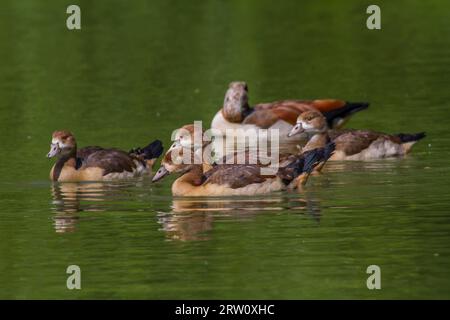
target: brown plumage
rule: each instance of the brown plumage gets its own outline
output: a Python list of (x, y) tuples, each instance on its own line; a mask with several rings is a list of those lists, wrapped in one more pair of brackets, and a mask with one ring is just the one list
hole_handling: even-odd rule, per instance
[(89, 147), (85, 147), (78, 149), (77, 150), (77, 158), (84, 159), (85, 159), (91, 154), (101, 150), (104, 150), (104, 148), (97, 146), (87, 146)]
[(216, 165), (210, 170), (204, 173), (205, 179), (204, 184), (208, 184), (208, 183), (220, 185), (227, 185), (233, 189), (241, 188), (254, 183), (261, 183), (265, 182), (268, 178), (275, 178), (275, 175), (267, 176), (262, 176), (261, 173), (260, 166), (256, 165), (247, 165), (243, 164), (229, 165), (223, 164), (225, 165)]
[(92, 153), (83, 160), (82, 165), (83, 168), (98, 167), (103, 169), (103, 175), (105, 176), (111, 173), (118, 173), (126, 171), (132, 173), (137, 167), (138, 162), (127, 153), (123, 151), (115, 149), (103, 149)]
[[(176, 196), (216, 196), (239, 195), (250, 195), (265, 194), (270, 192), (282, 190), (288, 187), (297, 187), (296, 177), (297, 178), (303, 175), (301, 182), (305, 183), (308, 176), (312, 169), (322, 161), (324, 156), (329, 157), (335, 145), (331, 145), (317, 150), (313, 150), (304, 155), (294, 155), (286, 156), (282, 164), (277, 173), (269, 175), (262, 174), (261, 169), (266, 165), (256, 164), (211, 164), (210, 170), (204, 170), (205, 166), (200, 162), (195, 162), (195, 158), (198, 154), (194, 148), (186, 148), (180, 145), (174, 145), (166, 154), (161, 163), (161, 167), (154, 176), (153, 181), (158, 181), (168, 174), (175, 172), (181, 173), (180, 178), (176, 179), (172, 186), (172, 193)], [(188, 163), (179, 161), (180, 159), (189, 160)], [(323, 151), (327, 148), (327, 152)]]
[(344, 131), (330, 130), (328, 134), (331, 140), (335, 142), (337, 150), (341, 150), (347, 155), (349, 156), (357, 154), (366, 149), (375, 141), (379, 138), (387, 139), (392, 141), (396, 143), (400, 143), (396, 137), (387, 135), (380, 133), (372, 131), (362, 130), (348, 130)]
[(330, 127), (337, 128), (342, 126), (351, 115), (368, 107), (369, 103), (352, 103), (341, 100), (333, 99), (311, 100), (312, 101), (300, 100), (285, 100), (268, 103), (255, 104), (252, 108), (248, 103), (248, 85), (244, 82), (231, 82), (226, 93), (223, 108), (217, 113), (212, 122), (211, 128), (224, 131), (227, 129), (236, 129), (240, 126), (248, 127), (249, 125), (264, 129), (275, 128), (281, 130), (280, 134), (285, 138), (291, 128), (296, 122), (297, 117), (303, 112), (312, 111), (317, 111), (324, 114)]
[(52, 136), (51, 149), (47, 157), (58, 157), (58, 160), (51, 170), (50, 177), (52, 181), (92, 181), (118, 179), (123, 179), (142, 175), (151, 171), (151, 167), (148, 166), (148, 161), (152, 161), (162, 153), (162, 143), (158, 140), (154, 141), (146, 147), (138, 150), (134, 149), (128, 153), (118, 149), (110, 148), (108, 149), (96, 146), (82, 148), (78, 150), (75, 138), (69, 131), (55, 131)]
[(332, 110), (336, 108), (343, 108), (347, 102), (339, 100), (333, 100), (316, 100), (312, 101), (292, 100), (286, 100), (269, 103), (264, 103), (253, 106), (253, 111), (241, 122), (244, 124), (254, 124), (261, 128), (268, 128), (280, 119), (292, 125), (296, 124), (297, 117), (302, 113), (308, 111), (316, 111), (327, 112), (328, 110)]
[(303, 151), (309, 150), (323, 146), (330, 141), (334, 142), (336, 146), (336, 150), (330, 160), (367, 160), (384, 158), (402, 156), (410, 152), (412, 145), (425, 136), (424, 132), (413, 134), (387, 134), (374, 131), (364, 130), (328, 130), (327, 122), (323, 115), (315, 111), (306, 112), (299, 116), (296, 124), (289, 135), (294, 135), (300, 133), (306, 133), (310, 139), (303, 149)]

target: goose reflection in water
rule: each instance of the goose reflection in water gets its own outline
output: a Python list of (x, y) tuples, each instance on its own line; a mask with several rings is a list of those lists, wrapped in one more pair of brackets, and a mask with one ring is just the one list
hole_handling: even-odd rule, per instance
[(128, 193), (126, 190), (131, 187), (142, 187), (142, 182), (112, 182), (108, 183), (102, 182), (84, 182), (80, 183), (55, 183), (51, 185), (52, 203), (52, 209), (55, 213), (53, 220), (55, 231), (59, 233), (72, 232), (76, 230), (76, 225), (80, 218), (79, 213), (84, 212), (97, 213), (112, 210), (117, 210), (119, 202), (125, 203)]
[[(265, 212), (272, 214), (286, 211), (290, 214), (303, 214), (319, 223), (322, 215), (322, 207), (319, 199), (324, 192), (331, 189), (337, 184), (352, 182), (342, 181), (342, 176), (351, 171), (360, 173), (363, 178), (369, 173), (384, 172), (391, 170), (398, 166), (398, 162), (387, 159), (373, 161), (361, 162), (342, 162), (338, 161), (328, 164), (323, 173), (316, 173), (314, 183), (309, 184), (301, 193), (293, 192), (274, 193), (264, 197), (214, 198), (173, 198), (170, 212), (158, 211), (158, 222), (162, 225), (161, 229), (165, 232), (168, 239), (185, 241), (200, 240), (210, 240), (215, 221), (222, 220), (250, 220)], [(339, 204), (339, 208), (349, 208), (351, 204)]]
[(168, 212), (158, 212), (158, 221), (162, 226), (161, 230), (165, 232), (168, 239), (173, 240), (187, 241), (200, 240), (210, 240), (215, 220), (252, 220), (262, 213), (266, 212), (271, 214), (289, 209), (291, 213), (307, 214), (317, 221), (320, 219), (320, 206), (318, 201), (309, 199), (303, 195), (303, 197), (299, 197), (298, 193), (292, 194), (283, 194), (274, 194), (268, 197), (254, 198), (243, 197), (237, 198), (174, 198), (172, 202), (172, 211)]
[[(299, 194), (294, 192), (291, 193), (277, 193), (263, 197), (191, 198), (165, 198), (161, 199), (155, 198), (157, 202), (163, 200), (159, 205), (166, 207), (171, 204), (170, 211), (161, 210), (157, 211), (149, 208), (146, 200), (140, 202), (146, 205), (140, 211), (152, 211), (148, 214), (157, 213), (156, 217), (157, 221), (166, 235), (167, 239), (185, 241), (210, 239), (211, 231), (214, 226), (214, 221), (221, 220), (252, 220), (257, 216), (264, 213), (273, 214), (279, 212), (284, 212), (288, 209), (290, 213), (306, 214), (316, 221), (320, 219), (320, 205), (318, 200), (308, 193)], [(130, 202), (135, 203), (140, 198), (144, 198), (149, 195), (149, 186), (144, 182), (128, 182), (56, 183), (51, 186), (52, 200), (52, 209), (55, 213), (53, 220), (54, 229), (58, 233), (76, 232), (81, 212), (89, 214), (83, 215), (83, 220), (94, 218), (96, 213), (111, 211), (127, 211), (134, 212), (139, 209), (134, 206), (130, 206)]]

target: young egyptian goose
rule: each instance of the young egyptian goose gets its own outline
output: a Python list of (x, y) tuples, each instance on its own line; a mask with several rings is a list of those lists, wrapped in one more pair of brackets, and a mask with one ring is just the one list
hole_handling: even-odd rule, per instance
[(351, 115), (368, 107), (369, 103), (363, 102), (359, 103), (355, 103), (332, 99), (315, 100), (311, 101), (293, 100), (286, 100), (269, 103), (263, 103), (250, 107), (248, 101), (248, 85), (244, 82), (231, 82), (225, 96), (223, 108), (219, 110), (213, 119), (211, 125), (211, 129), (217, 129), (225, 133), (227, 129), (280, 129), (279, 134), (280, 142), (284, 143), (301, 139), (300, 135), (289, 139), (287, 135), (295, 124), (298, 116), (302, 113), (308, 111), (320, 111), (325, 117), (330, 128), (341, 128)]
[[(213, 155), (207, 154), (202, 159), (203, 168), (204, 172), (210, 170), (214, 165), (226, 163), (229, 164), (254, 164), (263, 165), (271, 160), (269, 155), (262, 155), (256, 150), (250, 151), (247, 145), (239, 148), (235, 145), (232, 152), (227, 153), (226, 144), (216, 145), (214, 138), (205, 141), (205, 131), (201, 128), (196, 128), (195, 124), (187, 124), (173, 131), (174, 133), (172, 136), (173, 143), (169, 149), (168, 152), (179, 147), (182, 147), (186, 149), (198, 150), (200, 148), (210, 148)], [(278, 163), (281, 163), (285, 161), (291, 153), (282, 153), (278, 158)], [(196, 133), (200, 136), (195, 137)], [(216, 147), (220, 147), (218, 151)]]
[(410, 152), (413, 145), (419, 140), (425, 137), (425, 132), (410, 134), (388, 134), (365, 130), (329, 130), (326, 119), (321, 113), (313, 111), (302, 113), (298, 118), (296, 124), (289, 134), (290, 136), (305, 132), (309, 136), (309, 141), (302, 150), (305, 151), (317, 148), (323, 146), (330, 141), (333, 141), (336, 145), (335, 151), (329, 160), (370, 160), (391, 157), (395, 157), (402, 156)]
[(172, 194), (175, 196), (250, 196), (264, 194), (289, 188), (294, 188), (305, 183), (309, 175), (316, 165), (324, 161), (324, 158), (328, 158), (334, 150), (334, 144), (331, 143), (322, 148), (311, 150), (300, 157), (292, 155), (288, 162), (286, 161), (276, 174), (268, 175), (263, 175), (261, 172), (262, 165), (254, 164), (214, 164), (210, 170), (205, 171), (202, 163), (195, 162), (194, 158), (196, 153), (193, 149), (191, 153), (192, 157), (190, 163), (184, 163), (180, 161), (187, 149), (180, 146), (174, 147), (166, 153), (160, 168), (156, 173), (152, 181), (154, 182), (158, 181), (170, 173), (180, 173), (181, 175), (172, 185)]
[(52, 136), (51, 148), (46, 157), (58, 157), (58, 160), (51, 170), (50, 175), (50, 180), (59, 182), (74, 181), (95, 181), (123, 179), (140, 176), (150, 172), (153, 165), (156, 160), (161, 154), (163, 150), (161, 141), (156, 140), (144, 148), (133, 149), (129, 153), (116, 149), (106, 149), (98, 146), (81, 148), (77, 151), (77, 144), (74, 135), (68, 131), (55, 131)]

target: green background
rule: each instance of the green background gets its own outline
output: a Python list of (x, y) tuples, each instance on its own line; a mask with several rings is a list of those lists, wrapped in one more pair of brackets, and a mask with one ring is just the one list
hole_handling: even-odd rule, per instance
[[(376, 1), (381, 8), (382, 30), (367, 30), (366, 25), (368, 1), (109, 1), (30, 1), (2, 0), (0, 10), (0, 298), (139, 298), (275, 298), (279, 299), (322, 298), (450, 298), (449, 135), (448, 123), (450, 103), (450, 3), (445, 1)], [(369, 101), (372, 107), (354, 117), (347, 127), (374, 129), (393, 133), (427, 131), (427, 136), (406, 159), (360, 163), (330, 163), (322, 176), (312, 178), (303, 194), (280, 193), (260, 198), (181, 200), (171, 198), (170, 187), (173, 177), (153, 186), (147, 179), (120, 183), (52, 185), (47, 177), (53, 161), (46, 159), (52, 131), (66, 128), (74, 132), (80, 145), (114, 146), (128, 150), (159, 137), (168, 147), (173, 129), (197, 119), (208, 125), (221, 104), (229, 81), (242, 80), (248, 81), (251, 104), (289, 98), (338, 98), (354, 101)], [(67, 290), (65, 269), (73, 263), (82, 269), (82, 290)], [(66, 7), (72, 3), (81, 6), (81, 30), (69, 31), (66, 27)], [(368, 290), (366, 268), (373, 263), (382, 267), (382, 290)]]

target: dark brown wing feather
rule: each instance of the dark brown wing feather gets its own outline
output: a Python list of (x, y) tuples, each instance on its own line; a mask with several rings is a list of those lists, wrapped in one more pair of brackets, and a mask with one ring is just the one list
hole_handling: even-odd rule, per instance
[(300, 155), (291, 155), (281, 156), (280, 159), (280, 167), (277, 174), (279, 177), (285, 181), (291, 181), (300, 174), (299, 169), (304, 167), (303, 166), (304, 162), (304, 158), (303, 155), (299, 154)]
[(215, 165), (211, 170), (207, 171), (204, 175), (206, 179), (204, 183), (216, 184), (221, 185), (227, 185), (234, 189), (244, 187), (251, 184), (256, 183), (261, 183), (265, 181), (269, 176), (261, 176), (260, 167), (256, 165)]
[(273, 125), (279, 119), (283, 120), (293, 125), (300, 114), (306, 111), (318, 110), (312, 105), (315, 104), (311, 101), (289, 100), (283, 100), (270, 103), (264, 103), (253, 106), (253, 112), (243, 120), (243, 124), (254, 124), (262, 128), (267, 128)]
[(243, 121), (242, 123), (245, 124), (253, 124), (261, 128), (268, 128), (272, 126), (279, 119), (277, 115), (271, 110), (255, 110), (247, 116)]
[[(248, 148), (245, 150), (235, 151), (224, 156), (216, 161), (215, 164), (242, 164), (251, 165), (266, 166), (270, 164), (270, 155), (260, 155), (258, 150), (249, 151)], [(283, 153), (279, 158), (280, 163), (284, 158)]]
[(103, 175), (108, 175), (106, 174), (117, 172), (119, 173), (125, 171), (132, 172), (136, 166), (132, 158), (125, 152), (120, 150), (114, 149), (102, 149), (90, 153), (83, 161), (82, 166), (83, 168), (94, 167), (102, 168), (104, 171)]
[(243, 120), (243, 124), (253, 124), (263, 128), (268, 128), (274, 124), (279, 119), (283, 120), (293, 125), (295, 124), (298, 116), (302, 113), (308, 111), (318, 111), (325, 112), (336, 109), (342, 108), (345, 104), (345, 102), (340, 100), (316, 100), (312, 101), (292, 100), (286, 100), (269, 103), (263, 103), (255, 105), (252, 112)]
[(329, 132), (331, 140), (335, 142), (337, 150), (341, 150), (344, 151), (346, 155), (353, 155), (359, 153), (370, 146), (370, 144), (379, 138), (384, 137), (389, 138), (389, 136), (381, 133), (371, 131), (359, 130), (343, 130), (339, 131), (333, 130)]
[(300, 113), (308, 111), (316, 110), (319, 110), (314, 107), (314, 102), (312, 101), (294, 100), (284, 100), (280, 101), (277, 101), (269, 103), (264, 103), (258, 104), (253, 107), (256, 110), (263, 110), (281, 108), (285, 108), (295, 110)]
[(89, 146), (77, 150), (77, 158), (79, 158), (83, 161), (85, 159), (90, 155), (95, 152), (102, 150), (104, 150), (104, 148), (97, 146)]

